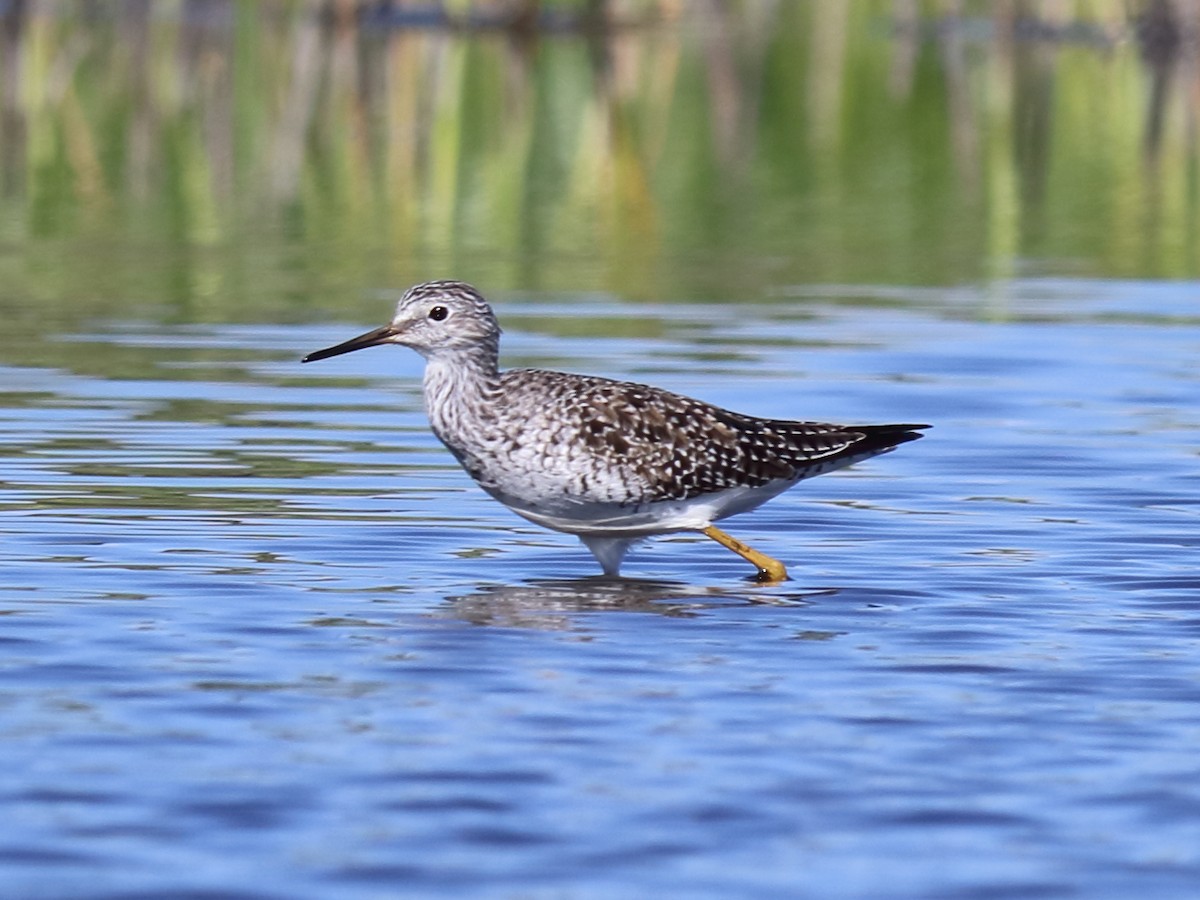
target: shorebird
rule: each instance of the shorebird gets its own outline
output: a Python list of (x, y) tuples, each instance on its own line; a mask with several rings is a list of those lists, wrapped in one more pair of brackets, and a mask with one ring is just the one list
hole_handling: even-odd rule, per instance
[(517, 514), (541, 526), (578, 536), (609, 576), (617, 576), (629, 546), (649, 536), (686, 531), (702, 533), (755, 565), (759, 582), (778, 582), (787, 578), (785, 565), (726, 534), (713, 523), (755, 508), (804, 479), (845, 467), (921, 437), (922, 424), (846, 425), (760, 418), (736, 413), (651, 386), (563, 372), (523, 368), (500, 371), (498, 361), (501, 330), (491, 307), (474, 287), (457, 281), (432, 281), (409, 288), (388, 324), (302, 358), (307, 363), (378, 345), (398, 344), (424, 356), (423, 396), (432, 430), (479, 486)]

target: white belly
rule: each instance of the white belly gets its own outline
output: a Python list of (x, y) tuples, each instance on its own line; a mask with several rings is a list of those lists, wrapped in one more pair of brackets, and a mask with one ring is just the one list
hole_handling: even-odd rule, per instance
[(487, 491), (519, 515), (541, 526), (572, 534), (633, 538), (689, 530), (702, 530), (715, 521), (753, 509), (795, 484), (794, 480), (778, 480), (756, 488), (735, 488), (687, 500), (658, 502), (643, 504), (619, 504), (584, 502), (565, 498), (534, 503), (494, 490)]

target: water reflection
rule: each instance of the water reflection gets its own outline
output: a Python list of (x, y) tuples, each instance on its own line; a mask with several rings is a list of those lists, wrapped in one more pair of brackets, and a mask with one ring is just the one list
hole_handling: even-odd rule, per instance
[(540, 579), (514, 585), (488, 585), (469, 595), (449, 596), (435, 615), (457, 618), (476, 624), (555, 630), (576, 630), (585, 626), (578, 613), (611, 611), (642, 613), (681, 618), (695, 617), (707, 610), (749, 605), (805, 606), (815, 597), (837, 594), (837, 590), (774, 589), (770, 591), (749, 587), (742, 589), (715, 586), (695, 587), (677, 582), (596, 576), (569, 580)]
[(295, 359), (329, 330), (314, 326), (261, 328), (102, 324), (45, 368), (8, 366), (1, 451), (0, 707), (4, 712), (0, 861), (9, 895), (239, 896), (270, 857), (293, 860), (272, 884), (275, 894), (348, 896), (582, 890), (596, 895), (815, 896), (853, 889), (862, 895), (1137, 895), (1189, 896), (1197, 881), (1196, 804), (1180, 786), (1200, 783), (1191, 737), (1197, 733), (1196, 612), (1196, 283), (1006, 282), (1007, 319), (980, 318), (992, 288), (800, 287), (779, 294), (779, 305), (643, 307), (627, 328), (611, 296), (568, 304), (527, 295), (511, 301), (513, 350), (526, 361), (664, 382), (722, 403), (903, 417), (936, 408), (940, 430), (926, 450), (827, 477), (748, 516), (745, 528), (785, 548), (801, 580), (770, 589), (745, 583), (743, 564), (698, 539), (678, 538), (633, 569), (689, 581), (551, 577), (596, 571), (584, 548), (521, 522), (468, 482), (428, 432), (406, 361), (366, 356), (331, 381), (295, 378)]
[[(132, 1), (101, 6), (11, 3), (3, 6), (0, 144), (0, 236), (23, 252), (0, 260), (11, 295), (33, 297), (32, 313), (74, 318), (82, 294), (92, 316), (165, 301), (177, 318), (284, 320), (298, 316), (296, 294), (313, 285), (361, 322), (377, 314), (367, 290), (450, 273), (490, 289), (601, 289), (626, 298), (752, 299), (779, 285), (813, 282), (948, 283), (1014, 273), (1023, 259), (1072, 259), (1100, 273), (1187, 276), (1200, 271), (1191, 225), (1200, 215), (1200, 194), (1189, 174), (1196, 161), (1196, 17), (1188, 4), (1104, 2), (1069, 9), (1057, 3), (998, 4), (976, 18), (911, 3), (767, 4), (635, 4), (640, 10), (675, 10), (600, 29), (546, 29), (537, 40), (508, 40), (502, 31), (386, 26), (349, 3), (247, 4), (207, 0), (170, 7)], [(11, 337), (16, 348), (38, 323), (18, 314)]]

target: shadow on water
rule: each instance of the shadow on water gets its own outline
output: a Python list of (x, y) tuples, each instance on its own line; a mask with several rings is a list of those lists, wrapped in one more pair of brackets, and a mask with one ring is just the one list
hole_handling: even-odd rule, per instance
[(814, 597), (837, 594), (835, 589), (795, 589), (767, 592), (750, 585), (740, 588), (709, 586), (698, 587), (677, 582), (593, 576), (579, 579), (537, 579), (514, 585), (488, 585), (471, 594), (447, 597), (433, 615), (456, 618), (476, 624), (556, 630), (565, 630), (577, 626), (576, 614), (594, 612), (631, 612), (683, 618), (699, 616), (706, 610), (754, 605), (807, 607)]

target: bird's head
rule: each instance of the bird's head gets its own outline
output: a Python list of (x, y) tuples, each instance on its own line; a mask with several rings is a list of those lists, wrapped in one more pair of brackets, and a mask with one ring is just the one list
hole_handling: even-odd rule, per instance
[(369, 347), (387, 344), (397, 344), (411, 348), (427, 358), (483, 351), (494, 356), (498, 349), (500, 328), (490, 307), (478, 291), (466, 283), (451, 281), (432, 281), (413, 286), (401, 297), (391, 321), (383, 326), (336, 345), (308, 354), (301, 362), (311, 362)]

